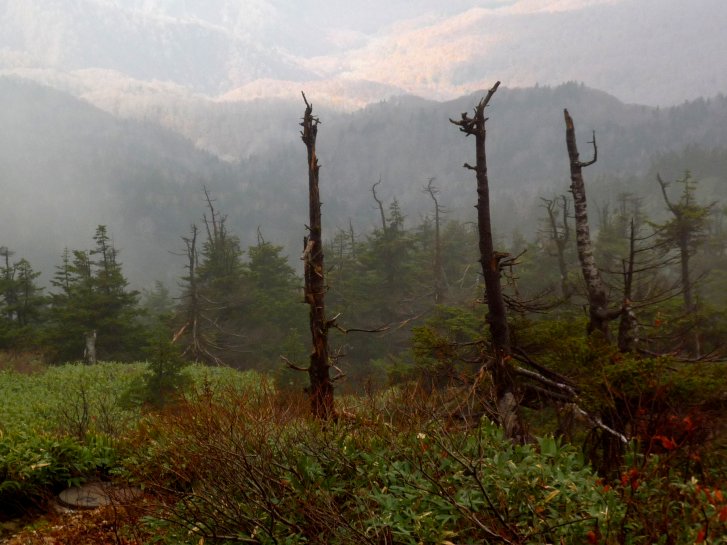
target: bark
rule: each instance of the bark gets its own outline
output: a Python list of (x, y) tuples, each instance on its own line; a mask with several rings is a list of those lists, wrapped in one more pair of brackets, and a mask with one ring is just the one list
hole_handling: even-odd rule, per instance
[(589, 310), (588, 332), (600, 331), (606, 339), (610, 338), (608, 322), (619, 314), (609, 313), (607, 291), (594, 258), (588, 219), (586, 194), (582, 170), (597, 161), (597, 147), (594, 131), (592, 143), (594, 150), (594, 156), (592, 160), (587, 162), (580, 162), (573, 121), (567, 110), (564, 110), (566, 129), (566, 141), (570, 165), (571, 183), (571, 191), (573, 195), (575, 218), (576, 246), (586, 287)]
[(464, 164), (465, 168), (476, 171), (478, 201), (477, 204), (480, 259), (485, 285), (489, 327), (494, 351), (494, 360), (491, 369), (496, 398), (496, 405), (501, 425), (509, 438), (518, 441), (524, 440), (525, 435), (519, 412), (519, 398), (510, 362), (512, 355), (505, 303), (502, 291), (500, 260), (507, 255), (494, 251), (489, 198), (489, 184), (485, 149), (486, 134), (484, 110), (501, 83), (497, 82), (475, 108), (473, 118), (464, 112), (459, 121), (450, 120), (453, 124), (458, 125), (465, 135), (475, 135), (476, 165)]
[(179, 332), (175, 335), (175, 339), (182, 335), (185, 329), (189, 328), (190, 342), (189, 346), (184, 350), (184, 355), (190, 357), (195, 361), (204, 361), (206, 360), (203, 348), (203, 344), (200, 338), (199, 323), (200, 312), (201, 313), (196, 273), (197, 261), (197, 249), (196, 245), (198, 230), (197, 226), (193, 224), (191, 229), (192, 233), (190, 238), (182, 237), (186, 247), (186, 253), (188, 260), (187, 268), (189, 274), (188, 278), (189, 286), (187, 309), (187, 322)]
[(381, 182), (381, 178), (379, 178), (379, 181), (373, 184), (371, 189), (372, 191), (373, 198), (377, 204), (379, 210), (381, 223), (382, 223), (382, 231), (385, 235), (387, 232), (387, 223), (384, 210), (383, 203), (378, 197), (376, 192), (376, 188)]
[(431, 178), (425, 190), (430, 196), (434, 202), (435, 235), (434, 256), (434, 261), (433, 265), (434, 273), (434, 300), (435, 304), (439, 304), (443, 303), (445, 298), (447, 289), (441, 255), (440, 222), (440, 215), (442, 210), (437, 198), (438, 190), (433, 184), (435, 178)]
[(309, 234), (304, 239), (304, 276), (305, 280), (304, 291), (305, 300), (310, 307), (309, 318), (313, 348), (308, 369), (310, 384), (309, 396), (313, 415), (319, 419), (327, 420), (335, 417), (332, 381), (330, 377), (330, 361), (328, 343), (328, 330), (331, 324), (326, 320), (324, 296), (326, 290), (324, 272), (324, 260), (322, 238), (321, 207), (319, 189), (319, 166), (316, 153), (316, 141), (319, 119), (312, 115), (312, 106), (302, 95), (306, 106), (302, 126), (301, 137), (307, 149), (309, 189)]
[(630, 223), (629, 246), (629, 257), (623, 264), (624, 292), (621, 315), (619, 324), (618, 337), (618, 343), (619, 351), (624, 353), (634, 351), (638, 338), (638, 324), (635, 313), (632, 306), (632, 297), (634, 274), (634, 268), (636, 256), (635, 239), (635, 228), (633, 218)]
[(557, 255), (560, 276), (561, 290), (561, 294), (564, 301), (569, 301), (571, 296), (571, 289), (568, 280), (568, 270), (566, 258), (566, 251), (568, 243), (570, 239), (570, 227), (568, 223), (568, 200), (564, 194), (561, 198), (561, 206), (563, 215), (562, 220), (562, 226), (558, 226), (556, 209), (557, 203), (555, 200), (543, 199), (548, 215), (550, 234), (550, 238), (555, 244)]
[(96, 346), (97, 333), (95, 329), (85, 333), (85, 339), (84, 360), (86, 364), (93, 365), (97, 363)]

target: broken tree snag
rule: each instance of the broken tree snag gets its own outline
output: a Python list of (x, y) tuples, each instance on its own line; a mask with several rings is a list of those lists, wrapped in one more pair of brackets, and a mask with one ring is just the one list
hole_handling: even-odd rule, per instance
[(95, 365), (97, 362), (96, 348), (97, 332), (95, 329), (85, 332), (84, 337), (85, 341), (84, 356), (84, 362), (89, 365)]
[(523, 441), (525, 436), (519, 412), (519, 398), (510, 361), (512, 357), (505, 302), (502, 291), (500, 261), (506, 254), (494, 252), (489, 199), (489, 183), (487, 169), (485, 143), (486, 135), (484, 110), (500, 84), (499, 80), (474, 109), (474, 117), (470, 117), (467, 113), (463, 113), (459, 121), (449, 120), (468, 136), (475, 135), (476, 159), (475, 167), (465, 163), (464, 167), (475, 171), (476, 176), (478, 200), (477, 205), (480, 260), (485, 283), (486, 297), (488, 308), (488, 320), (494, 353), (494, 360), (490, 368), (495, 391), (498, 417), (507, 437), (517, 441)]
[(440, 223), (440, 216), (443, 212), (442, 206), (438, 202), (437, 195), (439, 191), (433, 184), (436, 178), (430, 178), (424, 191), (428, 193), (434, 202), (434, 218), (435, 230), (433, 271), (434, 275), (434, 300), (435, 304), (443, 304), (446, 293), (446, 283), (442, 261), (441, 252)]
[(319, 119), (312, 115), (312, 106), (302, 94), (306, 107), (303, 119), (301, 135), (307, 149), (309, 190), (309, 218), (308, 235), (304, 240), (304, 252), (302, 258), (304, 262), (304, 300), (310, 307), (309, 318), (313, 347), (308, 368), (310, 384), (309, 394), (312, 412), (316, 418), (326, 420), (335, 417), (332, 382), (330, 376), (330, 364), (328, 344), (328, 330), (331, 324), (326, 320), (324, 298), (326, 289), (324, 274), (324, 260), (322, 240), (321, 206), (319, 191), (319, 166), (316, 154), (316, 141)]
[(378, 197), (376, 191), (376, 187), (381, 184), (381, 178), (380, 176), (378, 182), (374, 183), (371, 189), (373, 196), (373, 198), (377, 204), (380, 213), (380, 217), (382, 225), (382, 232), (386, 235), (387, 229), (387, 224), (384, 210), (383, 203)]
[[(548, 216), (548, 236), (555, 246), (557, 255), (560, 275), (562, 301), (569, 302), (571, 295), (571, 288), (568, 279), (568, 270), (566, 258), (566, 252), (568, 244), (570, 240), (570, 227), (568, 221), (568, 217), (569, 208), (568, 201), (565, 195), (561, 195), (559, 200), (540, 198), (544, 203)], [(558, 206), (560, 206), (562, 213), (562, 222), (560, 226), (558, 224)]]
[(618, 316), (621, 312), (609, 312), (607, 290), (595, 262), (589, 228), (585, 187), (582, 173), (582, 169), (595, 163), (597, 159), (597, 146), (594, 130), (592, 143), (594, 151), (593, 160), (586, 162), (580, 162), (573, 121), (566, 108), (564, 112), (566, 128), (566, 142), (570, 165), (571, 183), (570, 191), (573, 195), (575, 218), (576, 244), (578, 256), (586, 286), (589, 309), (589, 317), (588, 332), (600, 331), (606, 339), (610, 338), (608, 325), (610, 320)]
[(624, 287), (623, 294), (622, 310), (619, 323), (618, 336), (618, 347), (620, 352), (625, 353), (634, 352), (638, 338), (638, 322), (632, 304), (632, 298), (636, 252), (635, 241), (636, 243), (635, 226), (633, 217), (630, 222), (629, 245), (629, 257), (622, 262)]

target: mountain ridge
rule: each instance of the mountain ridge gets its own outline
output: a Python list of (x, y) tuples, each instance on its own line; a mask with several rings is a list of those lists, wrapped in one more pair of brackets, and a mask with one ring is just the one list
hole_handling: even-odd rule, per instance
[[(298, 137), (303, 101), (263, 101), (251, 110), (239, 104), (204, 102), (197, 111), (166, 111), (189, 124), (196, 136), (205, 134), (208, 148), (216, 148), (216, 155), (201, 148), (197, 139), (160, 125), (154, 116), (141, 120), (119, 118), (69, 94), (22, 79), (4, 77), (0, 79), (0, 175), (4, 189), (0, 216), (3, 244), (30, 260), (49, 279), (64, 247), (86, 248), (96, 224), (107, 224), (122, 251), (122, 259), (135, 286), (148, 286), (157, 278), (172, 286), (182, 272), (182, 260), (169, 254), (178, 249), (192, 222), (199, 222), (205, 207), (201, 187), (207, 185), (244, 246), (255, 243), (258, 226), (268, 240), (285, 245), (288, 256), (298, 256), (306, 217), (305, 150)], [(497, 231), (506, 238), (514, 229), (528, 236), (536, 230), (538, 198), (567, 192), (568, 178), (562, 111), (567, 106), (575, 120), (584, 157), (591, 153), (586, 144), (595, 128), (599, 145), (599, 162), (587, 171), (590, 198), (600, 207), (625, 191), (652, 197), (646, 204), (649, 213), (660, 210), (660, 200), (653, 198), (653, 172), (658, 167), (667, 180), (679, 176), (687, 167), (704, 180), (705, 191), (718, 198), (726, 198), (727, 170), (720, 170), (727, 140), (727, 97), (721, 96), (664, 109), (625, 104), (601, 91), (573, 83), (552, 87), (498, 90), (488, 111), (488, 158)], [(474, 93), (445, 103), (402, 95), (347, 114), (328, 109), (313, 96), (308, 96), (322, 120), (318, 142), (325, 227), (328, 238), (351, 220), (359, 233), (367, 233), (378, 224), (370, 186), (381, 178), (379, 193), (388, 206), (396, 197), (411, 227), (429, 214), (429, 202), (420, 190), (434, 176), (450, 218), (473, 221), (473, 176), (460, 165), (472, 159), (473, 145), (447, 121), (472, 108), (482, 94)], [(690, 164), (690, 148), (712, 154), (709, 168)]]
[[(355, 6), (326, 10), (320, 1), (255, 0), (241, 4), (226, 0), (210, 0), (200, 5), (151, 0), (123, 2), (92, 0), (0, 0), (0, 70), (8, 73), (55, 70), (73, 77), (86, 70), (113, 71), (131, 80), (165, 82), (214, 99), (223, 95), (244, 100), (253, 88), (268, 88), (272, 93), (283, 94), (291, 82), (336, 86), (357, 85), (361, 91), (337, 98), (350, 109), (365, 101), (374, 102), (402, 92), (447, 100), (490, 85), (497, 79), (519, 88), (537, 84), (555, 85), (574, 79), (605, 90), (627, 102), (666, 106), (727, 90), (727, 60), (713, 52), (727, 50), (727, 4), (718, 0), (695, 0), (687, 11), (679, 0), (573, 0), (566, 1), (516, 0), (505, 2), (485, 0), (459, 0), (444, 7), (432, 0), (422, 0), (399, 7), (377, 0), (373, 6), (387, 6), (381, 13)], [(85, 83), (104, 93), (102, 76)]]

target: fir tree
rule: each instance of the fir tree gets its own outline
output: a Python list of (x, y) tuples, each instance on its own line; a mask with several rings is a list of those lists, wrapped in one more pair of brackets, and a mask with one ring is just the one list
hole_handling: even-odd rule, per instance
[(99, 357), (103, 359), (131, 360), (139, 356), (144, 344), (143, 333), (139, 323), (138, 292), (130, 290), (117, 258), (118, 254), (108, 234), (106, 227), (101, 225), (97, 228), (94, 238), (96, 245), (92, 251), (77, 250), (65, 251), (51, 283), (55, 289), (51, 296), (51, 308), (45, 336), (46, 354), (53, 362), (77, 360), (84, 356), (84, 347), (91, 335), (96, 337)]

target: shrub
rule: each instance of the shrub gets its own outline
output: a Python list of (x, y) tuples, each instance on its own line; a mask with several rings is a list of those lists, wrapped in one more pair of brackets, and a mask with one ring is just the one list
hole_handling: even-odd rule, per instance
[(3, 511), (15, 511), (28, 502), (42, 502), (49, 493), (62, 487), (79, 485), (88, 478), (106, 470), (115, 464), (115, 451), (110, 442), (102, 436), (89, 436), (84, 445), (69, 437), (62, 438), (21, 432), (13, 434), (0, 435), (0, 505)]
[(124, 463), (128, 474), (159, 494), (157, 517), (187, 528), (196, 539), (253, 539), (261, 543), (413, 543), (469, 542), (499, 535), (511, 541), (532, 543), (581, 542), (598, 533), (607, 534), (619, 512), (615, 495), (596, 485), (596, 479), (576, 451), (551, 439), (543, 439), (538, 446), (516, 446), (505, 440), (499, 430), (486, 422), (474, 430), (447, 430), (441, 425), (413, 417), (399, 425), (373, 412), (324, 426), (307, 418), (305, 403), (258, 391), (243, 396), (213, 395), (198, 398), (157, 419), (146, 421), (134, 452)]

